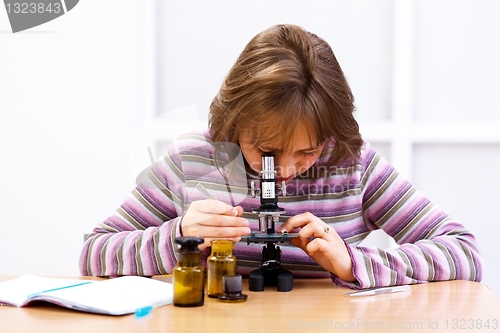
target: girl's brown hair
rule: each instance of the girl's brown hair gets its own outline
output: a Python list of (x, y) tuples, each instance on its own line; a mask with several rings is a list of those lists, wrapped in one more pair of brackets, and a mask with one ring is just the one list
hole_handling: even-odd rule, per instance
[(292, 25), (276, 25), (256, 35), (247, 45), (227, 75), (217, 95), (213, 100), (210, 107), (209, 128), (213, 142), (229, 142), (239, 144), (239, 138), (242, 132), (251, 134), (256, 145), (264, 141), (285, 150), (294, 132), (294, 128), (300, 123), (307, 126), (311, 134), (311, 142), (318, 144), (325, 142), (334, 144), (327, 162), (331, 166), (341, 161), (354, 160), (358, 155), (362, 142), (358, 125), (353, 115), (354, 109), (354, 98), (343, 72), (331, 48), (324, 40), (300, 27)]

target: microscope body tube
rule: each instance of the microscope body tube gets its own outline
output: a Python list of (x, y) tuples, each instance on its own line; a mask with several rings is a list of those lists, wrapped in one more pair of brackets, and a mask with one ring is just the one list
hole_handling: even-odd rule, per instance
[(274, 155), (266, 152), (262, 157), (262, 168), (260, 182), (260, 199), (261, 205), (259, 209), (259, 228), (261, 232), (266, 232), (271, 235), (275, 232), (274, 227), (274, 223), (279, 220), (279, 216), (284, 210), (278, 207), (278, 191), (277, 180), (275, 176), (276, 172), (274, 166)]

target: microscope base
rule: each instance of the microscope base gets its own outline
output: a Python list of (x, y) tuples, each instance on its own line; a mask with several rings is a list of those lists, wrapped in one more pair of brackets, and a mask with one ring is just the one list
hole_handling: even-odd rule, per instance
[(260, 268), (249, 273), (249, 290), (251, 291), (260, 292), (264, 290), (264, 286), (277, 286), (277, 292), (288, 292), (292, 290), (293, 282), (293, 275), (290, 271), (281, 268), (277, 270), (270, 271)]

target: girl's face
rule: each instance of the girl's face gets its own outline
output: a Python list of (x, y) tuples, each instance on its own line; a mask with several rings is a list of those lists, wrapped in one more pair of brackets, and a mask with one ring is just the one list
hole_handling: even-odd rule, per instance
[(241, 150), (247, 162), (255, 172), (260, 173), (262, 166), (262, 153), (274, 153), (275, 157), (274, 161), (277, 180), (280, 184), (283, 180), (287, 183), (295, 177), (309, 169), (316, 161), (319, 157), (325, 145), (325, 142), (318, 144), (311, 141), (311, 135), (309, 134), (305, 125), (298, 125), (295, 129), (295, 133), (289, 146), (290, 150), (285, 150), (270, 143), (263, 143), (256, 145), (250, 136), (244, 132), (239, 138)]

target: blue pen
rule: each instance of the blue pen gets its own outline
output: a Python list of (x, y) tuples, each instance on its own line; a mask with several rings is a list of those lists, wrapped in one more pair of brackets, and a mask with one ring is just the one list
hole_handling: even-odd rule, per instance
[(140, 308), (135, 311), (135, 318), (140, 318), (144, 317), (148, 315), (152, 312), (153, 308), (153, 306), (148, 306)]
[(92, 283), (94, 282), (88, 281), (80, 283), (66, 286), (50, 289), (41, 291), (33, 293), (28, 295), (28, 299), (29, 298), (40, 295), (41, 294), (48, 293), (54, 291), (70, 288), (88, 284)]

